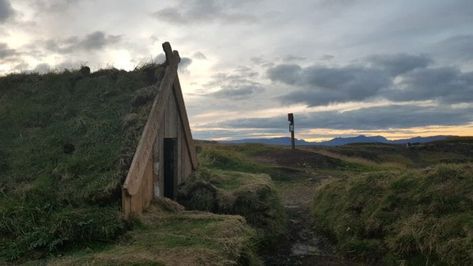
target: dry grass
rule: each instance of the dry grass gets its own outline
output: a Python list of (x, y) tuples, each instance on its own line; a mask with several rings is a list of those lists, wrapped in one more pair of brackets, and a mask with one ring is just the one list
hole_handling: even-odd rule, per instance
[[(406, 159), (399, 160), (387, 162), (377, 162), (361, 157), (352, 156), (344, 155), (335, 151), (332, 151), (324, 149), (317, 149), (316, 152), (323, 155), (334, 158), (338, 159), (355, 164), (363, 165), (370, 168), (375, 169), (406, 169), (407, 167), (406, 163)], [(306, 150), (314, 150), (312, 147)]]
[(157, 201), (151, 207), (139, 220), (140, 224), (133, 230), (124, 235), (119, 243), (105, 247), (97, 251), (91, 250), (80, 253), (76, 253), (59, 258), (48, 260), (47, 265), (236, 265), (240, 262), (254, 265), (259, 263), (254, 254), (251, 242), (255, 232), (249, 227), (241, 216), (219, 215), (205, 212), (185, 211), (174, 203)]
[(257, 229), (258, 236), (255, 240), (260, 248), (265, 248), (269, 245), (285, 232), (285, 213), (279, 197), (269, 176), (265, 174), (256, 174), (232, 171), (215, 170), (207, 169), (199, 169), (180, 189), (178, 200), (188, 208), (193, 209), (211, 211), (217, 213), (242, 215), (250, 225)]
[(414, 168), (422, 168), (430, 165), (442, 163), (464, 163), (473, 161), (473, 142), (471, 138), (465, 137), (458, 137), (445, 140), (422, 144), (408, 148), (404, 145), (382, 144), (354, 144), (337, 147), (312, 147), (307, 149), (333, 157), (348, 161), (356, 162), (373, 167), (377, 170), (381, 168), (399, 169)]
[(267, 151), (266, 147), (258, 145), (244, 146), (245, 147), (224, 145), (205, 144), (200, 146), (198, 156), (201, 167), (179, 190), (178, 200), (188, 208), (192, 209), (210, 211), (217, 213), (242, 215), (250, 225), (256, 228), (258, 235), (256, 241), (260, 249), (265, 249), (286, 232), (286, 221), (285, 212), (270, 175), (262, 173), (271, 169), (266, 166), (253, 161), (247, 156), (247, 152), (254, 154), (257, 151)]
[(352, 256), (383, 259), (387, 263), (397, 263), (401, 260), (406, 260), (414, 265), (427, 264), (472, 265), (473, 259), (473, 164), (443, 164), (420, 170), (388, 171), (365, 174), (346, 179), (334, 180), (323, 185), (316, 191), (313, 207), (314, 216), (317, 222), (317, 229), (330, 235), (337, 241), (340, 249)]

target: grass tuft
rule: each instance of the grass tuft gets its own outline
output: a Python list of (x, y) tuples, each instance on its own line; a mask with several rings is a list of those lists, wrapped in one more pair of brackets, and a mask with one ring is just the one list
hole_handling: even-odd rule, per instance
[(473, 192), (473, 164), (441, 164), (427, 169), (400, 171), (385, 171), (365, 174), (346, 179), (341, 179), (326, 183), (317, 190), (314, 200), (313, 211), (316, 222), (316, 229), (328, 233), (337, 241), (339, 246), (345, 253), (355, 256), (369, 258), (395, 258), (399, 260), (406, 260), (414, 264), (423, 264), (442, 263), (450, 265), (468, 265), (473, 263)]

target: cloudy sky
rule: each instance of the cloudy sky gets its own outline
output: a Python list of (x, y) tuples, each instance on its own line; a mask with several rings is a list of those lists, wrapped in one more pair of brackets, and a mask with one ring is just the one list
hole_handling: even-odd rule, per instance
[(282, 136), (287, 135), (287, 112), (295, 113), (297, 137), (312, 140), (328, 139), (336, 136), (383, 135), (391, 139), (442, 134), (473, 135), (473, 0), (292, 0), (198, 0), (157, 1), (79, 0), (0, 0), (0, 75), (12, 72), (33, 71), (43, 73), (87, 64), (93, 69), (112, 67), (129, 70), (144, 63), (162, 59), (161, 43), (169, 40), (182, 57), (180, 76), (194, 137), (204, 139), (227, 139)]

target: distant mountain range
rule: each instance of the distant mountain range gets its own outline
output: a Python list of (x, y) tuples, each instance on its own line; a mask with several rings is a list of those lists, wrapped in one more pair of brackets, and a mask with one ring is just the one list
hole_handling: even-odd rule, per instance
[[(450, 136), (441, 136), (421, 137), (417, 137), (405, 139), (393, 140), (389, 140), (382, 136), (368, 136), (360, 135), (355, 137), (338, 137), (328, 141), (316, 142), (308, 142), (302, 139), (296, 139), (296, 145), (309, 145), (332, 146), (338, 146), (355, 143), (377, 143), (396, 144), (419, 143), (425, 143), (434, 141), (443, 140)], [(228, 141), (224, 141), (224, 143), (238, 144), (245, 143), (255, 143), (277, 145), (290, 145), (291, 141), (289, 137), (279, 137), (277, 138), (258, 138), (244, 139)]]

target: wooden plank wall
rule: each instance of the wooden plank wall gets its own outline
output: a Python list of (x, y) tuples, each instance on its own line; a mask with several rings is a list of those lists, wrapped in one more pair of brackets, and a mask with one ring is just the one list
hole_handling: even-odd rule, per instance
[(155, 158), (156, 153), (155, 149), (160, 147), (162, 143), (156, 143), (162, 139), (157, 137), (160, 130), (160, 124), (164, 124), (165, 108), (174, 92), (173, 88), (177, 75), (177, 69), (180, 58), (177, 51), (173, 51), (169, 43), (163, 43), (163, 49), (166, 55), (166, 67), (164, 75), (160, 83), (158, 94), (155, 99), (136, 150), (122, 190), (122, 212), (125, 219), (129, 218), (133, 215), (139, 215), (150, 203), (154, 196), (154, 184), (156, 179), (158, 179), (154, 170), (155, 167), (154, 162), (159, 162), (159, 158)]
[(177, 66), (180, 60), (179, 54), (171, 49), (170, 43), (164, 43), (163, 48), (165, 52), (167, 65), (164, 76), (160, 84), (159, 92), (155, 99), (135, 154), (122, 190), (122, 210), (124, 218), (127, 219), (134, 215), (138, 215), (149, 206), (153, 198), (158, 196), (162, 197), (164, 193), (163, 167), (161, 163), (163, 156), (163, 142), (164, 138), (177, 138), (177, 177), (175, 180), (175, 188), (187, 178), (197, 166), (197, 162), (194, 145), (182, 96), (179, 80), (177, 76)]

